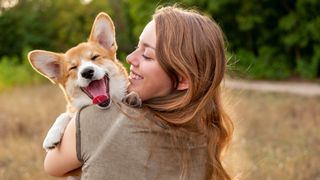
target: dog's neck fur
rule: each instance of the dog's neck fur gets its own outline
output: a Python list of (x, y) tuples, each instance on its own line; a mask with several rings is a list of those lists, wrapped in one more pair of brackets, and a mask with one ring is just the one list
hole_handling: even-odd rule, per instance
[(60, 89), (62, 90), (65, 97), (66, 103), (66, 112), (70, 113), (74, 113), (80, 109), (72, 105), (71, 99), (70, 98), (67, 94), (65, 89), (62, 84), (59, 84)]

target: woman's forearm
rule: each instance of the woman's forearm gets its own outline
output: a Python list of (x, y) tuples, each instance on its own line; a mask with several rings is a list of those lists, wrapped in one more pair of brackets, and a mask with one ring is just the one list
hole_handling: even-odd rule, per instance
[(45, 158), (44, 165), (45, 172), (52, 176), (61, 177), (66, 176), (67, 173), (81, 166), (81, 164), (77, 158), (76, 151), (76, 138), (75, 123), (75, 119), (73, 118), (69, 123), (66, 129), (61, 142), (58, 146), (51, 150), (47, 152), (47, 154)]

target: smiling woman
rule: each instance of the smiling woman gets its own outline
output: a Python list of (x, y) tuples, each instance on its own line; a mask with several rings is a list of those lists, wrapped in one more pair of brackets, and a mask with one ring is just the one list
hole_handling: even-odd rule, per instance
[(156, 58), (156, 30), (155, 23), (156, 22), (152, 21), (147, 24), (140, 37), (140, 40), (137, 49), (129, 55), (128, 54), (127, 60), (129, 64), (131, 64), (130, 70), (130, 74), (129, 79), (130, 83), (129, 88), (128, 86), (129, 91), (134, 91), (139, 94), (142, 101), (153, 98), (158, 97), (164, 96), (170, 93), (173, 89), (172, 83), (169, 76), (165, 72), (159, 64)]
[(135, 108), (117, 100), (107, 109), (100, 109), (95, 106), (89, 106), (80, 110), (67, 127), (60, 146), (48, 152), (45, 162), (45, 170), (52, 175), (63, 176), (70, 171), (81, 166), (83, 171), (81, 179), (117, 179), (122, 180), (129, 179), (166, 179), (229, 180), (230, 177), (222, 165), (221, 155), (231, 138), (233, 127), (231, 120), (224, 110), (221, 100), (220, 85), (224, 77), (226, 62), (223, 35), (218, 25), (211, 19), (197, 12), (169, 6), (158, 9), (151, 20), (145, 27), (140, 37), (137, 49), (127, 57), (130, 68), (128, 91), (137, 93), (142, 101), (142, 105)]

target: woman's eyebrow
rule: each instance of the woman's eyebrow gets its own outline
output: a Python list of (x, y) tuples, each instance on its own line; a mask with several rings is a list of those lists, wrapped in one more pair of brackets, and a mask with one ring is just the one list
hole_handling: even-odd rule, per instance
[(142, 43), (143, 45), (144, 46), (152, 49), (155, 50), (155, 47), (154, 47), (147, 43)]
[(140, 40), (139, 44), (140, 42), (142, 45), (142, 46), (153, 49), (154, 51), (156, 48), (147, 43)]

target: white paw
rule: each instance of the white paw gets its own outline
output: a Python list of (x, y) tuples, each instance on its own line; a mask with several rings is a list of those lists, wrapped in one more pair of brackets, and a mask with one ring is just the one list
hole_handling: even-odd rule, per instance
[(63, 135), (63, 129), (62, 132), (58, 129), (53, 129), (51, 128), (48, 133), (45, 139), (44, 140), (43, 144), (43, 148), (47, 151), (56, 147), (60, 142)]
[(56, 147), (60, 142), (64, 133), (64, 131), (65, 129), (72, 117), (72, 114), (68, 113), (62, 113), (56, 120), (52, 126), (49, 130), (45, 139), (43, 143), (43, 148), (47, 151)]

